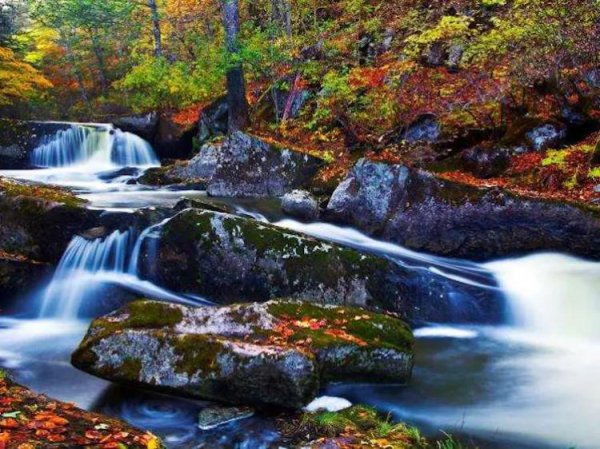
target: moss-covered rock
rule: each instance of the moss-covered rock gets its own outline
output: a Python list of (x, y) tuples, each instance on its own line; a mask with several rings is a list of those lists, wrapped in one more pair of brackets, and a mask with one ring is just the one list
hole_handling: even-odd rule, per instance
[(413, 337), (408, 327), (397, 318), (348, 307), (321, 306), (297, 301), (281, 300), (258, 304), (242, 304), (218, 308), (197, 308), (147, 301), (135, 302), (114, 313), (96, 320), (72, 358), (73, 364), (83, 370), (113, 381), (138, 384), (148, 388), (170, 391), (179, 394), (231, 403), (300, 408), (314, 398), (320, 386), (329, 380), (348, 381), (364, 379), (405, 383), (410, 377), (413, 361)]
[(390, 165), (362, 159), (334, 193), (327, 207), (326, 218), (331, 221), (354, 226), (370, 234), (415, 250), (445, 256), (481, 260), (521, 255), (536, 251), (561, 251), (595, 259), (600, 258), (600, 213), (577, 205), (517, 196), (498, 189), (481, 189), (440, 179), (429, 173), (399, 165)]
[(416, 270), (405, 267), (386, 258), (361, 253), (352, 249), (314, 239), (301, 234), (252, 220), (221, 213), (190, 209), (180, 213), (163, 226), (158, 247), (147, 245), (142, 250), (141, 272), (145, 278), (175, 290), (198, 294), (220, 303), (229, 303), (241, 301), (264, 301), (281, 297), (290, 297), (324, 303), (349, 305), (390, 310), (400, 313), (403, 317), (422, 320), (488, 320), (496, 313), (498, 303), (490, 299), (490, 294), (435, 275), (427, 270)]
[(99, 212), (88, 210), (85, 206), (85, 202), (81, 200), (68, 191), (57, 188), (45, 187), (0, 178), (0, 242), (0, 251), (19, 255), (44, 262), (57, 262), (62, 255), (73, 235), (83, 231), (97, 226)]

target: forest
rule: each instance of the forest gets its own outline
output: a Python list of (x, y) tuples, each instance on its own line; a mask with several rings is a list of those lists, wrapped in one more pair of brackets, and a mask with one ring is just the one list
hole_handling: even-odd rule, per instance
[(357, 449), (595, 449), (600, 437), (595, 421), (600, 414), (600, 313), (600, 0), (0, 0), (0, 449), (74, 448)]

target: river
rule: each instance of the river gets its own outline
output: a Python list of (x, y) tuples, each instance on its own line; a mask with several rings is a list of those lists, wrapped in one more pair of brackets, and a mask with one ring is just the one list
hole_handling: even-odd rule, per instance
[[(357, 231), (324, 223), (304, 224), (282, 217), (275, 201), (211, 199), (233, 205), (240, 214), (365, 251), (383, 255), (416, 270), (423, 270), (480, 288), (500, 288), (506, 302), (505, 322), (498, 326), (482, 325), (457, 326), (453, 323), (431, 323), (415, 330), (417, 359), (413, 379), (409, 385), (330, 385), (324, 393), (371, 405), (423, 429), (426, 434), (455, 433), (484, 449), (568, 449), (593, 449), (599, 446), (600, 389), (596, 386), (600, 375), (600, 265), (559, 254), (539, 254), (481, 264), (435, 257), (369, 238)], [(257, 417), (204, 433), (196, 428), (196, 415), (205, 403), (123, 389), (73, 369), (68, 360), (86, 330), (101, 291), (110, 288), (120, 288), (169, 301), (203, 305), (211, 300), (169, 291), (137, 277), (137, 250), (140, 240), (156, 238), (151, 228), (117, 233), (92, 242), (75, 236), (51, 280), (19, 302), (24, 306), (14, 315), (0, 317), (0, 366), (10, 369), (21, 383), (61, 400), (73, 402), (84, 408), (118, 416), (139, 427), (155, 431), (171, 448), (268, 448), (278, 437), (269, 420)], [(139, 138), (104, 125), (76, 125), (50, 138), (31, 155), (37, 170), (0, 171), (0, 176), (70, 187), (94, 209), (131, 212), (143, 207), (172, 206), (182, 197), (206, 197), (206, 192), (157, 189), (130, 183), (147, 168), (160, 164), (149, 145)], [(136, 168), (125, 173), (123, 167)]]

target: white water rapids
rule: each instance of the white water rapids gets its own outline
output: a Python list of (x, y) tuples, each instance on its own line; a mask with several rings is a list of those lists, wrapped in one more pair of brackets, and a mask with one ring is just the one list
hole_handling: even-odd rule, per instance
[[(500, 326), (456, 326), (451, 323), (441, 323), (417, 330), (417, 364), (411, 386), (336, 385), (327, 392), (357, 402), (368, 402), (434, 432), (440, 429), (482, 437), (480, 449), (569, 449), (597, 449), (600, 438), (600, 388), (596, 385), (600, 375), (600, 264), (556, 254), (540, 254), (482, 264), (429, 256), (368, 237), (355, 230), (322, 223), (307, 224), (285, 219), (244, 203), (237, 212), (285, 228), (391, 258), (407, 267), (422, 270), (478, 288), (499, 288), (506, 298), (506, 322)], [(144, 230), (121, 230), (94, 241), (75, 236), (48, 286), (37, 294), (36, 319), (0, 318), (0, 365), (14, 369), (21, 380), (39, 390), (86, 407), (118, 413), (135, 424), (156, 429), (175, 448), (206, 440), (194, 430), (182, 432), (182, 423), (193, 424), (197, 409), (172, 399), (167, 411), (160, 408), (167, 399), (104, 399), (105, 383), (72, 370), (67, 359), (87, 326), (87, 320), (77, 320), (85, 306), (97, 301), (106, 285), (165, 300), (201, 304), (201, 300), (165, 290), (139, 278), (137, 269), (142, 246), (157, 240), (162, 223)], [(204, 196), (203, 192), (172, 192), (126, 184), (136, 175), (104, 178), (104, 172), (134, 166), (142, 170), (157, 163), (154, 155), (135, 138), (126, 137), (127, 145), (117, 143), (123, 134), (106, 125), (74, 126), (48, 140), (32, 155), (37, 166), (54, 167), (36, 170), (0, 172), (0, 175), (72, 187), (95, 208), (129, 211), (145, 206), (172, 205), (183, 195)], [(490, 285), (490, 272), (498, 285)]]

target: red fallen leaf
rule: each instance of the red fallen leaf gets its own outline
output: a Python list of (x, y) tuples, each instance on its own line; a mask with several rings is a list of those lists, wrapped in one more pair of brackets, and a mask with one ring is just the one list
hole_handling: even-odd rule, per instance
[(91, 440), (100, 440), (103, 436), (100, 432), (93, 430), (89, 430), (85, 432), (85, 437)]
[(52, 434), (47, 437), (47, 438), (49, 441), (54, 443), (63, 442), (67, 439), (66, 438), (64, 435), (58, 434)]
[(19, 427), (19, 425), (18, 421), (13, 418), (8, 418), (0, 420), (0, 427), (4, 428), (15, 429)]

